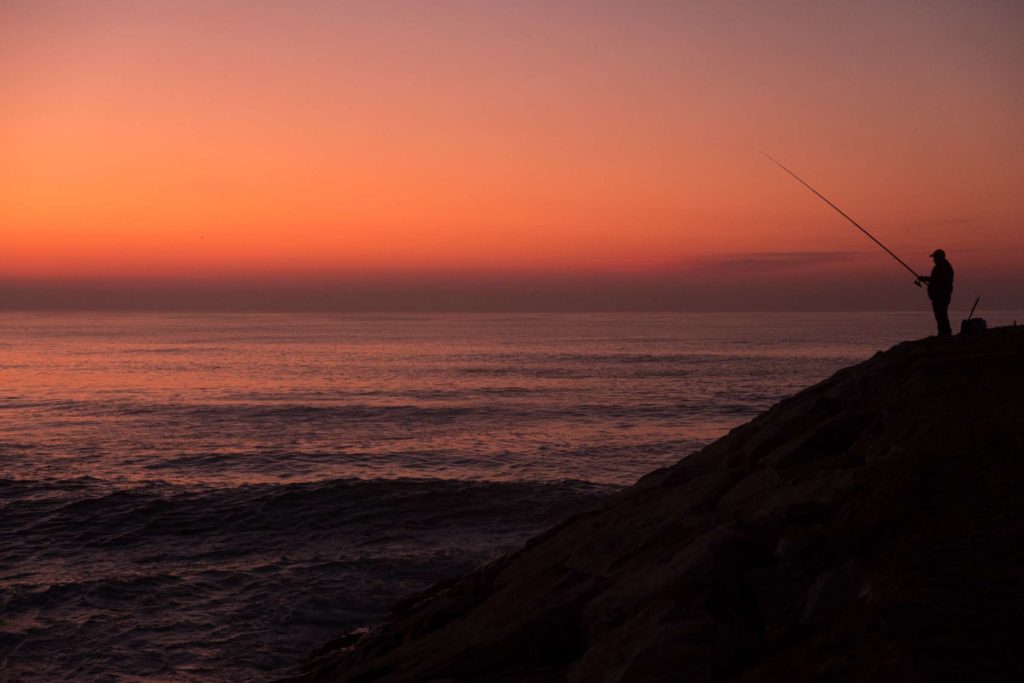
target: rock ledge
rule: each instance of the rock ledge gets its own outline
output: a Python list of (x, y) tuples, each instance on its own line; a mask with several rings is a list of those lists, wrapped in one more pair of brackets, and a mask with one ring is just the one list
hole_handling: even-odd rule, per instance
[(1019, 646), (1024, 603), (1024, 328), (998, 328), (973, 337), (933, 338), (901, 344), (798, 394), (674, 466), (653, 472), (594, 512), (573, 518), (529, 542), (523, 549), (454, 582), (439, 585), (397, 607), (388, 623), (342, 637), (322, 648), (293, 681), (424, 683), (428, 681), (548, 682), (699, 681), (1024, 680), (1024, 650)]

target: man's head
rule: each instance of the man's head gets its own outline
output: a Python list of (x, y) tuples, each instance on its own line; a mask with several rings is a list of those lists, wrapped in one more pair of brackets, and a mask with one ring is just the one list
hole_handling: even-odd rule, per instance
[(937, 262), (945, 260), (946, 256), (943, 249), (937, 249), (929, 255), (933, 260)]

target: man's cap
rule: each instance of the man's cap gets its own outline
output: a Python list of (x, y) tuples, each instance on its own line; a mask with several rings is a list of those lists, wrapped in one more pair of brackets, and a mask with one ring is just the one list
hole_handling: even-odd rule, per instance
[(940, 257), (945, 258), (945, 253), (943, 249), (936, 249), (936, 250), (928, 256), (933, 257)]

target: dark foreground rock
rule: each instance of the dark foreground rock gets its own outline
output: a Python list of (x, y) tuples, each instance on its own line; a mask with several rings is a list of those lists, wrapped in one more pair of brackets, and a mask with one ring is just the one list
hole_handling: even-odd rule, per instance
[(396, 609), (389, 623), (327, 644), (295, 680), (360, 682), (491, 681), (811, 681), (1024, 680), (1024, 357), (1024, 328), (1000, 328), (975, 337), (935, 338), (902, 344), (797, 395), (674, 466), (650, 474), (596, 511), (570, 520), (528, 543), (522, 550), (457, 581), (437, 586)]

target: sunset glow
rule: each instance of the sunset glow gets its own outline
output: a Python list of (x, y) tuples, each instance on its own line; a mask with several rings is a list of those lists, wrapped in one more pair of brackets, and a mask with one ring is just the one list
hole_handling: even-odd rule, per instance
[(1022, 602), (1020, 450), (1024, 432), (1024, 0), (0, 0), (0, 682), (477, 681), (833, 680), (1011, 680), (1024, 666), (1005, 627)]
[(0, 144), (0, 265), (4, 278), (21, 288), (56, 282), (141, 281), (221, 282), (273, 277), (299, 283), (396, 277), (497, 278), (671, 273), (673, 277), (765, 278), (781, 287), (792, 268), (736, 269), (736, 262), (793, 263), (795, 254), (853, 254), (815, 264), (812, 277), (825, 281), (887, 278), (885, 285), (907, 280), (869, 242), (757, 153), (763, 148), (782, 158), (923, 271), (931, 248), (943, 246), (963, 274), (1007, 305), (1020, 303), (1024, 163), (1023, 10), (1020, 3), (776, 3), (218, 2), (5, 2), (0, 9)]

